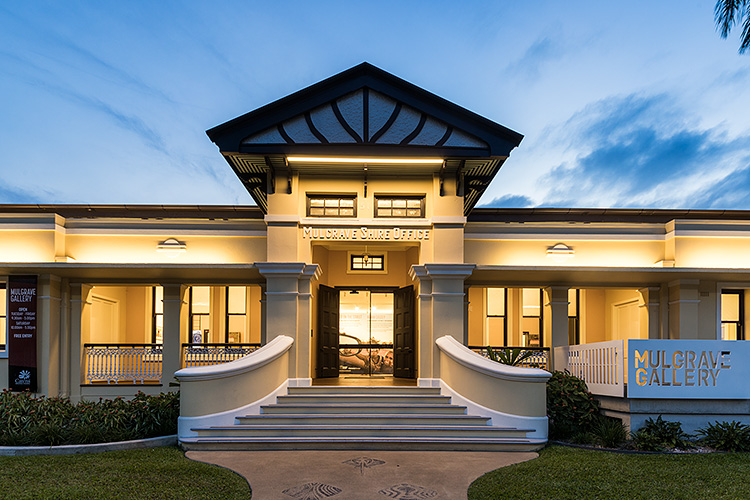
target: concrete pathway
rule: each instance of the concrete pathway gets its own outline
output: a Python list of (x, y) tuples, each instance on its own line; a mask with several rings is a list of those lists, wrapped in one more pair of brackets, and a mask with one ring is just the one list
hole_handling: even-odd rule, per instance
[(537, 458), (537, 452), (455, 452), (389, 451), (303, 451), (188, 451), (187, 458), (224, 467), (243, 475), (251, 485), (254, 500), (322, 500), (330, 498), (334, 500), (356, 500), (399, 499), (403, 500), (446, 499), (451, 500), (466, 499), (468, 486), (477, 478), (494, 469)]

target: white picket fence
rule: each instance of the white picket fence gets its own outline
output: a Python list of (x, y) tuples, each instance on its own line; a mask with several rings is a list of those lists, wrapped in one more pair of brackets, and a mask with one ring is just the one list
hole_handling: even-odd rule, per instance
[(556, 369), (567, 369), (571, 374), (584, 380), (592, 394), (619, 397), (625, 397), (625, 368), (626, 356), (624, 339), (587, 344), (559, 347), (555, 349), (555, 357), (556, 363), (562, 362), (563, 366), (556, 365)]

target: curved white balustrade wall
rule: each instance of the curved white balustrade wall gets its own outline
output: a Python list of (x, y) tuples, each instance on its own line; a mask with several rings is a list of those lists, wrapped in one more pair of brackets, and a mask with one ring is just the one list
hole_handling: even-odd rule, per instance
[(178, 426), (178, 439), (196, 436), (191, 428), (233, 424), (236, 416), (257, 413), (261, 405), (275, 402), (276, 396), (285, 393), (288, 385), (289, 363), (289, 351), (293, 343), (293, 338), (281, 335), (277, 337), (261, 348), (237, 360), (217, 365), (186, 368), (176, 371), (175, 376), (180, 383), (180, 414)]
[(443, 336), (435, 341), (440, 353), (440, 383), (442, 392), (452, 397), (452, 403), (467, 406), (469, 413), (478, 414), (492, 418), (492, 425), (503, 427), (514, 427), (534, 430), (527, 436), (536, 440), (546, 441), (548, 433), (548, 422), (546, 414), (546, 382), (551, 377), (550, 373), (542, 369), (517, 367), (502, 364), (488, 359), (472, 351), (450, 336)]

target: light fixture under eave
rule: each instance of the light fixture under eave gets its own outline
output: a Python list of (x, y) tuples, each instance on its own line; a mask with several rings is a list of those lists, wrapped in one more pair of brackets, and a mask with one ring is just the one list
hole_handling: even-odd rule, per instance
[(574, 249), (563, 243), (560, 243), (548, 248), (546, 252), (547, 256), (551, 258), (556, 262), (563, 262), (574, 257), (575, 253)]
[(187, 247), (185, 243), (181, 242), (174, 238), (169, 238), (157, 244), (156, 252), (165, 253), (169, 257), (176, 257), (183, 253), (187, 251)]
[(440, 158), (404, 158), (382, 157), (318, 157), (296, 156), (288, 156), (286, 160), (290, 163), (339, 163), (362, 164), (415, 164), (440, 165), (445, 161)]

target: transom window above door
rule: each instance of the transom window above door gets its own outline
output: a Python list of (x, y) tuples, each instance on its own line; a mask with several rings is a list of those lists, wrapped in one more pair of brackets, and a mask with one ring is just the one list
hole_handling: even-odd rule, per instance
[(312, 217), (356, 217), (356, 196), (352, 195), (308, 195), (307, 200), (307, 216)]
[(375, 217), (393, 217), (416, 218), (423, 218), (425, 209), (425, 197), (412, 197), (382, 196), (376, 196), (376, 202)]

